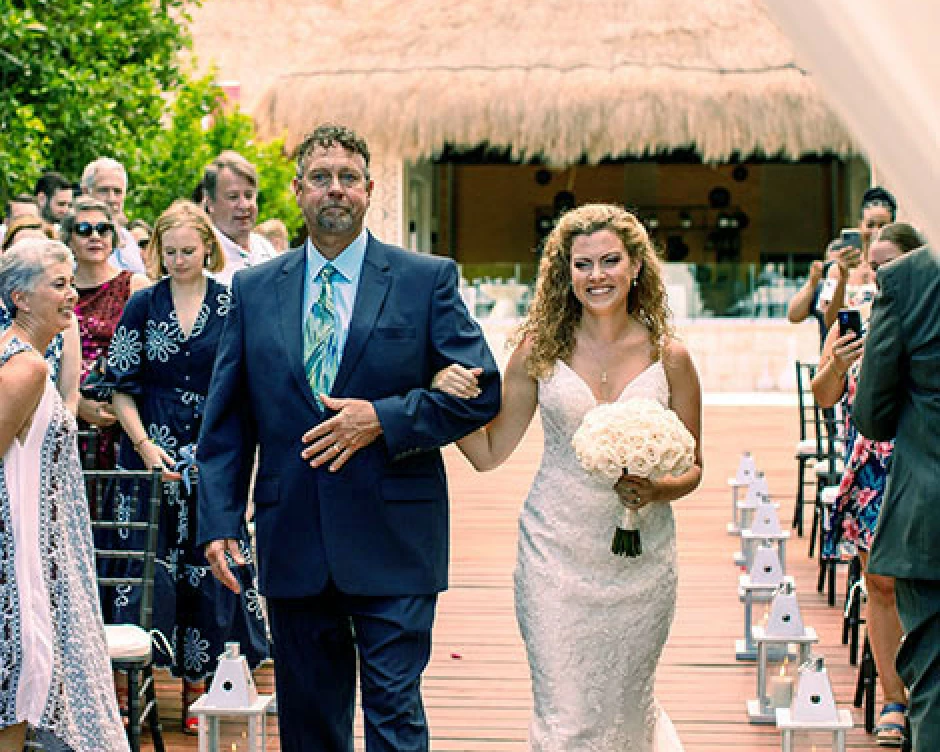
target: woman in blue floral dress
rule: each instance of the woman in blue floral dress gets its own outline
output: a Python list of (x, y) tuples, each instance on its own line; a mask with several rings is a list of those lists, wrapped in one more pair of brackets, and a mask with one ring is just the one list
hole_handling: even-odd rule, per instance
[[(118, 461), (123, 468), (162, 467), (169, 477), (182, 477), (162, 510), (159, 534), (158, 563), (154, 592), (154, 627), (167, 638), (173, 655), (157, 646), (156, 662), (182, 678), (185, 709), (203, 692), (202, 681), (213, 672), (226, 641), (237, 641), (253, 669), (268, 657), (268, 647), (246, 528), (241, 531), (241, 550), (247, 564), (238, 569), (243, 592), (236, 596), (213, 577), (201, 549), (196, 547), (197, 512), (194, 458), (202, 413), (221, 330), (230, 305), (229, 290), (203, 273), (221, 268), (224, 257), (205, 214), (191, 202), (175, 202), (157, 221), (152, 241), (146, 252), (150, 273), (161, 281), (130, 297), (110, 344), (108, 364), (115, 391), (113, 405), (124, 430)], [(119, 620), (123, 609), (129, 607), (127, 594), (118, 593), (103, 607)], [(195, 717), (184, 713), (184, 731), (196, 731)]]
[[(849, 333), (841, 336), (837, 322), (827, 336), (819, 368), (812, 384), (815, 397), (821, 407), (831, 407), (841, 402), (845, 424), (846, 455), (844, 471), (822, 543), (822, 555), (827, 558), (837, 558), (858, 553), (863, 568), (869, 598), (867, 617), (868, 633), (885, 700), (875, 732), (879, 746), (900, 746), (904, 730), (904, 715), (907, 709), (906, 690), (894, 666), (894, 657), (899, 646), (902, 632), (894, 595), (894, 582), (892, 578), (867, 572), (868, 555), (881, 509), (894, 441), (880, 442), (871, 440), (858, 433), (851, 419), (865, 338)], [(863, 260), (869, 283), (873, 283), (879, 266), (924, 243), (915, 229), (903, 222), (885, 225), (867, 251), (867, 257)], [(870, 301), (860, 301), (857, 306), (866, 322), (870, 311)]]

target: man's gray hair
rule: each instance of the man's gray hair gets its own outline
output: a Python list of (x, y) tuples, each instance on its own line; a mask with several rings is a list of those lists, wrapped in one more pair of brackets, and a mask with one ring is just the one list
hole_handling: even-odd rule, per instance
[(83, 170), (80, 182), (81, 188), (84, 193), (88, 193), (94, 188), (98, 171), (104, 169), (108, 170), (113, 169), (117, 169), (122, 173), (125, 191), (128, 185), (128, 178), (126, 170), (120, 162), (110, 157), (100, 157), (89, 163)]
[(49, 239), (25, 239), (16, 243), (0, 256), (0, 300), (12, 316), (16, 314), (16, 307), (13, 301), (13, 293), (18, 292), (32, 292), (35, 288), (37, 281), (51, 263), (67, 262), (74, 265), (74, 258), (69, 248), (61, 242)]

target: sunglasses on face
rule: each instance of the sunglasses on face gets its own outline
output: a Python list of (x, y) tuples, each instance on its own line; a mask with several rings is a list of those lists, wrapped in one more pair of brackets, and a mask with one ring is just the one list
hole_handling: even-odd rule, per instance
[(74, 231), (77, 236), (84, 238), (89, 238), (94, 231), (100, 237), (110, 236), (113, 231), (113, 224), (106, 222), (101, 222), (94, 224), (83, 220), (75, 225)]

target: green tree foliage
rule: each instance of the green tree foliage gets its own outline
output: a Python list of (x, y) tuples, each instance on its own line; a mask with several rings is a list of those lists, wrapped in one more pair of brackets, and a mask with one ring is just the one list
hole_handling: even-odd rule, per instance
[[(77, 176), (90, 156), (112, 154), (133, 169), (140, 136), (151, 132), (158, 126), (165, 104), (162, 93), (173, 90), (180, 84), (179, 52), (191, 44), (184, 25), (184, 0), (3, 0), (0, 21), (0, 121), (20, 136), (26, 130), (35, 131), (31, 150), (33, 159), (1, 178), (18, 182), (36, 177), (48, 163), (69, 176)], [(0, 153), (17, 158), (19, 143), (5, 137)]]
[(238, 109), (226, 104), (224, 92), (212, 82), (215, 77), (211, 74), (201, 78), (188, 78), (177, 91), (165, 119), (167, 124), (155, 132), (151, 140), (141, 147), (141, 158), (127, 198), (128, 214), (152, 220), (177, 197), (190, 197), (201, 179), (205, 166), (221, 151), (231, 149), (239, 152), (259, 169), (259, 221), (273, 217), (280, 218), (286, 223), (291, 234), (295, 233), (302, 224), (302, 217), (290, 189), (290, 181), (294, 174), (294, 164), (286, 157), (283, 140), (277, 139), (263, 143), (256, 142), (253, 120)]
[(288, 189), (292, 169), (281, 142), (255, 143), (252, 120), (239, 111), (224, 111), (222, 93), (208, 78), (192, 78), (181, 67), (181, 52), (192, 46), (186, 25), (188, 0), (0, 0), (0, 166), (0, 199), (32, 188), (41, 171), (53, 168), (76, 180), (85, 164), (99, 156), (111, 156), (123, 162), (130, 176), (127, 214), (151, 220), (175, 198), (190, 195), (208, 161), (223, 148), (236, 148), (259, 167), (264, 218), (278, 215), (294, 231), (301, 221)]

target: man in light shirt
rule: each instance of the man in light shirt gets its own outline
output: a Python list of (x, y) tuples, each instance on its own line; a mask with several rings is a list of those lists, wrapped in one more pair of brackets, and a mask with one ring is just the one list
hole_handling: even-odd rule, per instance
[(223, 270), (213, 275), (220, 282), (229, 285), (234, 274), (241, 269), (259, 264), (276, 257), (277, 253), (268, 240), (253, 231), (258, 215), (257, 196), (258, 178), (255, 166), (236, 151), (224, 151), (206, 168), (203, 179), (206, 210), (213, 222), (227, 260)]
[(124, 203), (127, 191), (128, 181), (126, 170), (120, 162), (108, 157), (100, 157), (84, 167), (80, 183), (82, 192), (107, 204), (116, 223), (119, 239), (110, 258), (111, 263), (118, 267), (135, 273), (146, 274), (146, 268), (138, 244), (126, 227), (127, 219), (124, 213)]

